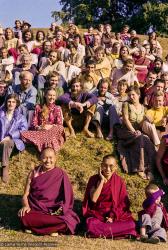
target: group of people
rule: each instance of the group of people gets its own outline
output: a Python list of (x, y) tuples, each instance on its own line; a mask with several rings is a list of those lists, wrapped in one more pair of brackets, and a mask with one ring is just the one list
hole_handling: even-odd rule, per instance
[[(96, 30), (91, 27), (82, 36), (76, 24), (70, 23), (66, 29), (54, 22), (46, 34), (43, 30), (39, 30), (34, 34), (29, 23), (16, 20), (14, 28), (0, 29), (0, 136), (1, 158), (1, 178), (4, 183), (9, 182), (9, 159), (14, 147), (21, 151), (25, 149), (25, 143), (35, 145), (41, 154), (42, 164), (33, 170), (28, 177), (23, 200), (23, 208), (18, 212), (25, 230), (41, 234), (53, 234), (69, 232), (74, 233), (75, 227), (79, 222), (79, 218), (73, 211), (73, 199), (72, 188), (67, 176), (64, 171), (55, 166), (54, 153), (58, 152), (68, 136), (76, 138), (76, 128), (81, 129), (87, 137), (103, 139), (110, 141), (116, 140), (122, 168), (125, 173), (136, 173), (143, 179), (153, 180), (153, 170), (156, 165), (164, 184), (168, 185), (167, 117), (168, 113), (168, 55), (163, 62), (162, 55), (164, 50), (158, 40), (155, 32), (151, 32), (147, 40), (141, 41), (135, 30), (129, 30), (129, 25), (124, 25), (121, 32), (112, 33), (112, 26), (108, 24), (100, 24)], [(83, 215), (87, 218), (86, 222), (88, 234), (92, 237), (119, 237), (136, 236), (135, 222), (129, 209), (129, 202), (124, 181), (115, 172), (117, 164), (113, 155), (104, 156), (99, 174), (90, 178), (86, 191), (83, 207)], [(146, 187), (147, 200), (144, 204), (144, 210), (140, 217), (141, 225), (141, 238), (147, 242), (166, 241), (166, 234), (162, 227), (162, 220), (166, 220), (164, 207), (160, 204), (160, 198), (164, 192), (155, 185)]]

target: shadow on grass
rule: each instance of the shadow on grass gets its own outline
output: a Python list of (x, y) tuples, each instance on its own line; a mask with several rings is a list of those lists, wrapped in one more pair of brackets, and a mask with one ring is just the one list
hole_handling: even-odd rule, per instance
[(75, 199), (74, 204), (74, 211), (76, 212), (80, 219), (80, 222), (76, 229), (76, 234), (82, 236), (85, 234), (86, 230), (85, 223), (85, 219), (82, 215), (82, 201), (78, 199)]
[[(0, 216), (2, 220), (2, 223), (5, 227), (7, 229), (18, 231), (22, 228), (21, 227), (19, 219), (17, 215), (18, 212), (22, 205), (21, 204), (21, 200), (22, 196), (20, 195), (14, 195), (0, 194), (0, 205), (1, 203), (0, 210)], [(76, 230), (78, 235), (84, 235), (85, 231), (85, 224), (84, 220), (82, 216), (82, 204), (81, 200), (76, 199), (74, 202), (74, 210), (78, 215), (81, 221)]]
[(2, 220), (3, 226), (4, 224), (5, 228), (13, 230), (19, 230), (20, 228), (20, 224), (19, 219), (17, 215), (18, 211), (21, 207), (21, 200), (22, 196), (20, 195), (16, 195), (0, 194), (0, 205), (1, 203), (0, 210), (0, 216)]

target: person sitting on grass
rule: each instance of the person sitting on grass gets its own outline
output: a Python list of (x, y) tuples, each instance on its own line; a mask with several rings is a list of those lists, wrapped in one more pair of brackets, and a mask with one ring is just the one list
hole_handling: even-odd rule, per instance
[[(157, 148), (160, 144), (160, 139), (165, 132), (166, 130), (167, 121), (168, 111), (168, 107), (166, 106), (164, 106), (164, 93), (161, 91), (157, 91), (159, 92), (154, 93), (154, 104), (152, 108), (146, 111), (145, 116), (145, 122), (150, 123), (150, 127), (146, 130), (143, 131), (149, 136), (149, 137)], [(142, 128), (143, 130), (143, 125)]]
[(57, 236), (59, 232), (60, 233), (67, 233), (74, 234), (76, 226), (79, 222), (79, 219), (77, 215), (73, 210), (73, 203), (74, 203), (72, 186), (66, 173), (60, 168), (56, 166), (56, 158), (54, 150), (51, 148), (47, 148), (42, 151), (41, 156), (41, 164), (35, 168), (28, 174), (27, 181), (24, 194), (22, 200), (22, 207), (18, 213), (23, 229), (28, 233), (34, 232), (35, 234)]
[(117, 112), (120, 117), (122, 116), (122, 107), (124, 103), (128, 101), (128, 97), (127, 93), (128, 85), (127, 81), (123, 79), (123, 80), (118, 81), (118, 94), (115, 95), (116, 100), (117, 98), (118, 103), (117, 108)]
[(45, 90), (48, 88), (53, 87), (51, 88), (55, 89), (56, 93), (56, 97), (57, 97), (61, 96), (64, 92), (63, 88), (60, 86), (59, 82), (60, 78), (60, 74), (55, 71), (53, 72), (52, 73), (48, 75), (46, 84), (45, 84), (44, 88), (38, 90), (37, 95), (37, 104), (43, 105), (45, 100)]
[(23, 115), (27, 118), (28, 122), (28, 125), (30, 125), (33, 113), (34, 113), (34, 109), (36, 102), (36, 98), (37, 92), (36, 88), (32, 85), (33, 77), (32, 73), (28, 71), (22, 71), (20, 74), (19, 78), (20, 80), (20, 84), (17, 85), (13, 84), (8, 88), (7, 94), (11, 94), (15, 93), (19, 96), (20, 104), (20, 108), (22, 111)]
[(2, 169), (1, 173), (2, 181), (6, 184), (9, 180), (9, 159), (15, 145), (19, 151), (23, 151), (25, 148), (23, 141), (21, 139), (20, 135), (21, 131), (27, 130), (28, 128), (27, 122), (25, 117), (21, 113), (20, 108), (19, 110), (20, 103), (19, 99), (17, 95), (18, 94), (11, 94), (6, 97), (5, 104), (1, 107), (0, 112), (0, 137), (1, 159)]
[(117, 163), (115, 157), (112, 155), (107, 155), (103, 157), (103, 160), (99, 169), (98, 174), (91, 176), (87, 185), (83, 203), (83, 215), (86, 219), (87, 235), (94, 238), (99, 238), (99, 237), (116, 239), (117, 238), (126, 238), (130, 236), (136, 236), (135, 226), (135, 222), (131, 214), (130, 209), (130, 204), (124, 180), (116, 173), (117, 167)]
[[(76, 120), (79, 116), (81, 121), (83, 128), (83, 132), (89, 137), (94, 137), (94, 134), (90, 131), (89, 130), (89, 125), (95, 111), (95, 105), (97, 102), (97, 97), (90, 93), (82, 91), (82, 87), (79, 76), (78, 78), (74, 78), (71, 82), (71, 92), (66, 93), (58, 98), (58, 102), (62, 107), (63, 112), (64, 120), (69, 129), (70, 135), (70, 136), (75, 137), (76, 137), (74, 129), (72, 125), (72, 120), (74, 119)], [(84, 126), (83, 126), (83, 122), (84, 122)]]
[(32, 120), (32, 129), (34, 130), (25, 131), (21, 134), (24, 141), (28, 143), (34, 144), (38, 149), (40, 153), (44, 148), (48, 147), (52, 147), (56, 151), (58, 151), (63, 144), (64, 142), (64, 135), (63, 118), (62, 111), (60, 106), (55, 105), (56, 99), (57, 98), (55, 89), (51, 88), (49, 88), (45, 91), (44, 100), (44, 104), (42, 105), (37, 104), (35, 108), (34, 114)]
[(143, 242), (156, 244), (160, 242), (160, 241), (165, 242), (167, 241), (167, 237), (166, 230), (164, 230), (168, 228), (168, 221), (167, 214), (166, 210), (164, 206), (161, 202), (161, 198), (164, 194), (163, 190), (161, 189), (156, 185), (151, 183), (145, 189), (146, 198), (143, 203), (143, 210), (139, 212), (140, 226), (140, 240)]
[(120, 120), (116, 110), (116, 107), (118, 103), (114, 96), (109, 92), (110, 80), (109, 78), (105, 78), (100, 80), (98, 86), (98, 90), (92, 93), (95, 94), (97, 96), (98, 100), (98, 102), (96, 106), (96, 110), (93, 118), (92, 121), (95, 124), (97, 132), (96, 138), (102, 138), (104, 137), (102, 131), (102, 124), (104, 124), (105, 128), (108, 129), (108, 134), (106, 138), (106, 140), (110, 140), (109, 141), (113, 139), (113, 129), (114, 125), (119, 124), (120, 124)]

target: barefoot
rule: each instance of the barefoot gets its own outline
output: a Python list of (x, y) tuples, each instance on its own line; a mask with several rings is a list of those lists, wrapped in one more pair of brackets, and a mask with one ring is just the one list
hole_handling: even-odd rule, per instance
[(2, 171), (2, 180), (4, 183), (8, 183), (9, 181), (9, 177), (8, 166), (3, 166)]
[(100, 131), (98, 131), (96, 135), (96, 137), (101, 139), (102, 138), (103, 139), (104, 138), (102, 132)]
[(93, 133), (88, 130), (84, 129), (83, 131), (86, 136), (90, 138), (94, 138), (95, 137)]
[(139, 177), (140, 177), (145, 180), (147, 180), (147, 177), (145, 173), (141, 171), (137, 173)]
[(76, 135), (74, 130), (73, 130), (71, 131), (70, 132), (70, 137), (75, 138), (76, 138)]

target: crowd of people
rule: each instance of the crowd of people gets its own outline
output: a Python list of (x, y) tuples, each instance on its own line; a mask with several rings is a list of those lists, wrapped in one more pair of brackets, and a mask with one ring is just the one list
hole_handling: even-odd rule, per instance
[[(66, 28), (53, 22), (47, 32), (40, 30), (33, 32), (29, 23), (25, 21), (16, 20), (14, 28), (0, 28), (0, 136), (1, 158), (1, 178), (4, 183), (9, 182), (9, 159), (14, 148), (20, 151), (25, 150), (25, 144), (35, 145), (41, 154), (42, 163), (29, 173), (23, 199), (23, 207), (18, 211), (24, 231), (43, 235), (48, 234), (55, 236), (59, 233), (74, 233), (79, 220), (78, 216), (73, 210), (73, 194), (70, 182), (65, 172), (56, 166), (55, 153), (59, 151), (68, 136), (76, 138), (76, 130), (82, 130), (86, 137), (111, 141), (115, 140), (123, 171), (128, 174), (137, 173), (141, 179), (154, 181), (153, 170), (157, 168), (165, 185), (168, 185), (168, 137), (167, 133), (168, 111), (168, 55), (163, 60), (163, 49), (158, 40), (155, 32), (149, 33), (147, 40), (142, 41), (135, 30), (130, 30), (129, 25), (124, 25), (121, 32), (112, 33), (112, 28), (110, 24), (100, 24), (96, 30), (90, 26), (87, 32), (81, 33), (76, 25), (71, 22)], [(83, 206), (83, 215), (86, 219), (87, 234), (91, 237), (123, 238), (131, 236), (137, 237), (136, 225), (130, 210), (130, 204), (124, 180), (116, 174), (117, 162), (113, 155), (105, 155), (98, 173), (90, 178), (86, 190)], [(156, 184), (149, 184), (145, 190), (147, 197), (143, 204), (143, 210), (139, 214), (140, 239), (144, 242), (155, 243), (166, 240), (166, 229), (168, 225), (166, 210), (160, 200), (164, 193)]]

